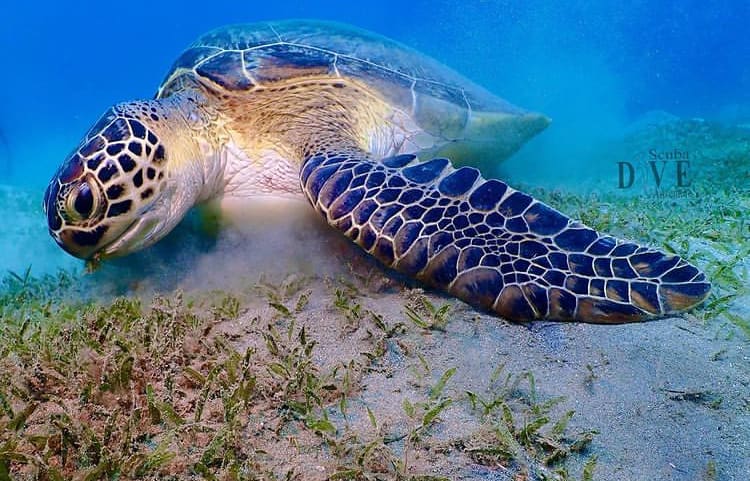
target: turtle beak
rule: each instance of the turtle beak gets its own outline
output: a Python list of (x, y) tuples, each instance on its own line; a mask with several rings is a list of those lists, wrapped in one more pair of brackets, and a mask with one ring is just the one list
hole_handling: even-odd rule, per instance
[(146, 247), (150, 245), (158, 239), (154, 239), (155, 233), (159, 231), (159, 227), (160, 221), (152, 216), (146, 215), (139, 218), (130, 225), (126, 229), (116, 240), (100, 249), (96, 254), (97, 260), (123, 256)]

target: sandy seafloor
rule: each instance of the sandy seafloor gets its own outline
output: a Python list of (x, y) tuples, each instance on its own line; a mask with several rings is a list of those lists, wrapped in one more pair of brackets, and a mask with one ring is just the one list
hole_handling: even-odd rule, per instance
[[(704, 321), (692, 314), (639, 324), (609, 325), (537, 322), (530, 325), (512, 324), (429, 290), (427, 297), (437, 304), (449, 302), (453, 305), (446, 331), (423, 331), (410, 324), (400, 343), (420, 352), (431, 368), (420, 375), (419, 360), (394, 344), (384, 359), (381, 369), (364, 378), (365, 389), (352, 401), (353, 423), (367, 425), (363, 406), (369, 406), (378, 421), (399, 428), (403, 398), (420, 398), (439, 375), (454, 366), (457, 371), (445, 388), (448, 395), (459, 397), (466, 391), (485, 393), (494, 370), (502, 365), (507, 373), (533, 372), (538, 398), (565, 397), (555, 412), (575, 411), (570, 430), (598, 430), (587, 453), (599, 456), (594, 480), (747, 480), (750, 472), (750, 341), (746, 334), (717, 319)], [(311, 300), (303, 321), (310, 336), (319, 341), (315, 358), (324, 366), (356, 355), (356, 330), (346, 342), (331, 338), (330, 309), (334, 294), (323, 279), (353, 276), (346, 264), (362, 262), (356, 251), (300, 208), (298, 216), (287, 215), (270, 222), (230, 229), (212, 240), (201, 235), (195, 222), (187, 222), (157, 248), (105, 265), (95, 274), (83, 274), (81, 264), (61, 252), (47, 236), (40, 204), (40, 192), (2, 187), (2, 269), (22, 273), (30, 263), (35, 275), (63, 268), (80, 272), (82, 284), (105, 294), (148, 295), (155, 291), (210, 289), (244, 289), (262, 276), (281, 280), (289, 274), (310, 276)], [(372, 265), (364, 267), (382, 282), (365, 292), (359, 301), (391, 323), (407, 321), (403, 310), (413, 286), (384, 281), (392, 275)], [(428, 462), (430, 472), (454, 479), (489, 480), (512, 479), (512, 471), (482, 467), (454, 450)], [(434, 436), (450, 441), (478, 428), (457, 403), (443, 412)], [(247, 300), (241, 317), (226, 329), (240, 330), (256, 316), (268, 315), (268, 307), (260, 297)], [(737, 297), (733, 310), (747, 316), (747, 295)], [(587, 456), (570, 458), (569, 469), (577, 476)], [(740, 274), (747, 283), (747, 261)], [(716, 465), (717, 476), (710, 474), (710, 464)]]

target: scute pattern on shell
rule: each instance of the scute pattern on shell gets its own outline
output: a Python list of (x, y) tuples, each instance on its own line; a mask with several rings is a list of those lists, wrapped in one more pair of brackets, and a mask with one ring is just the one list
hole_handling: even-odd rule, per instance
[(189, 72), (226, 90), (246, 90), (256, 84), (313, 73), (327, 74), (354, 78), (372, 86), (396, 105), (414, 110), (420, 102), (439, 99), (467, 111), (485, 111), (521, 114), (523, 110), (501, 99), (436, 61), (399, 43), (376, 34), (345, 25), (329, 22), (294, 20), (290, 21), (236, 25), (220, 28), (203, 35), (176, 60), (157, 95), (162, 98), (185, 87), (183, 75)]

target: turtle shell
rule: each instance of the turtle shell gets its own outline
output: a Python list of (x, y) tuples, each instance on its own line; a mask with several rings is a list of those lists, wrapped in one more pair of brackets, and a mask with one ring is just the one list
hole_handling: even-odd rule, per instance
[(309, 75), (325, 75), (353, 78), (369, 85), (395, 106), (409, 113), (422, 125), (433, 125), (443, 134), (460, 133), (464, 130), (473, 112), (488, 112), (519, 116), (525, 115), (525, 111), (499, 98), (442, 64), (397, 42), (371, 32), (338, 23), (300, 20), (234, 25), (220, 28), (204, 34), (177, 59), (159, 90), (157, 97), (165, 97), (197, 82), (215, 91), (242, 91), (281, 80)]

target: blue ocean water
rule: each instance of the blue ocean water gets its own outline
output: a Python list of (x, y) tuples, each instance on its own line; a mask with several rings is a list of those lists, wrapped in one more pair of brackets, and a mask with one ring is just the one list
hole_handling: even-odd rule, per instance
[(17, 237), (1, 238), (0, 269), (18, 269), (31, 263), (42, 264), (23, 243), (27, 231), (62, 263), (73, 261), (58, 250), (44, 232), (41, 209), (36, 206), (52, 173), (103, 111), (116, 102), (152, 97), (174, 59), (199, 35), (208, 30), (225, 24), (287, 18), (313, 18), (346, 22), (396, 39), (433, 57), (517, 105), (544, 113), (554, 120), (551, 126), (506, 163), (513, 180), (553, 187), (559, 182), (576, 186), (583, 177), (595, 178), (594, 166), (606, 165), (608, 177), (615, 178), (615, 160), (592, 150), (648, 112), (656, 110), (679, 116), (747, 122), (750, 118), (750, 47), (745, 35), (750, 15), (750, 3), (730, 0), (712, 2), (710, 6), (695, 0), (677, 2), (641, 0), (624, 4), (618, 1), (493, 1), (457, 2), (417, 0), (413, 1), (349, 2), (298, 1), (219, 3), (165, 1), (95, 2), (89, 0), (69, 4), (48, 1), (5, 4), (0, 15), (0, 50), (3, 54), (0, 81), (0, 184), (30, 189), (36, 215)]
[(647, 111), (657, 109), (683, 116), (714, 117), (749, 113), (750, 94), (750, 46), (745, 31), (750, 17), (750, 3), (742, 1), (645, 1), (499, 1), (453, 2), (417, 1), (345, 2), (299, 1), (218, 3), (133, 0), (129, 2), (6, 2), (0, 17), (0, 49), (3, 53), (0, 100), (0, 182), (40, 186), (103, 109), (115, 102), (152, 96), (174, 58), (200, 33), (223, 24), (295, 17), (328, 19), (351, 23), (391, 37), (431, 55), (516, 104), (548, 114), (555, 123), (546, 135), (582, 145)]
[[(41, 204), (44, 188), (55, 170), (101, 113), (113, 103), (152, 97), (173, 61), (199, 34), (226, 24), (289, 18), (331, 19), (377, 32), (428, 54), (516, 105), (546, 114), (553, 119), (552, 125), (504, 164), (512, 181), (551, 188), (559, 186), (582, 190), (585, 182), (604, 176), (606, 188), (617, 189), (617, 163), (623, 152), (609, 154), (607, 146), (645, 118), (711, 119), (750, 132), (750, 3), (746, 0), (636, 0), (632, 1), (542, 0), (510, 1), (384, 0), (376, 2), (275, 1), (215, 2), (184, 0), (110, 2), (104, 1), (57, 2), (43, 0), (35, 2), (6, 2), (0, 9), (0, 213), (0, 275), (32, 268), (32, 274), (53, 272), (60, 267), (81, 270), (82, 262), (65, 254), (47, 234)], [(681, 372), (684, 352), (665, 325), (653, 323), (667, 333), (660, 336), (650, 332), (610, 331), (614, 369), (620, 359), (661, 375), (649, 384), (636, 374), (611, 390), (622, 396), (635, 386), (653, 391), (643, 397), (644, 411), (663, 404), (662, 397), (653, 402), (648, 396), (665, 389)], [(726, 395), (728, 410), (680, 411), (673, 415), (699, 431), (699, 420), (722, 418), (699, 435), (675, 422), (673, 437), (653, 434), (671, 448), (662, 455), (674, 471), (673, 458), (694, 458), (698, 441), (711, 445), (701, 455), (715, 451), (732, 459), (719, 467), (735, 468), (736, 455), (748, 445), (740, 430), (737, 444), (715, 442), (727, 419), (740, 412), (747, 419), (747, 395), (740, 393), (735, 400)], [(726, 376), (710, 374), (725, 367), (714, 362), (728, 355), (729, 365), (722, 394), (747, 388), (742, 378), (748, 364), (747, 348), (722, 331), (708, 337), (736, 344), (709, 343), (702, 338), (683, 367), (693, 368), (692, 382), (678, 388), (703, 389)], [(247, 264), (225, 256), (223, 265), (211, 256), (195, 261), (202, 241), (166, 238), (159, 254), (142, 254), (141, 263), (121, 260), (109, 276), (150, 277), (143, 265), (168, 252), (166, 263), (197, 272), (198, 279), (245, 274)], [(595, 331), (586, 343), (564, 336), (563, 326), (541, 326), (537, 332), (555, 357), (566, 347), (575, 355), (586, 355), (603, 335)], [(612, 420), (627, 432), (630, 420), (620, 423), (618, 407), (602, 389), (602, 402), (614, 412)], [(712, 255), (716, 253), (698, 238), (678, 247), (686, 256), (701, 248)], [(673, 349), (666, 369), (657, 355), (667, 344)], [(281, 261), (260, 249), (252, 255), (272, 265)], [(733, 307), (738, 314), (747, 314), (746, 292)], [(729, 178), (747, 190), (750, 173), (745, 165), (745, 177)], [(305, 258), (317, 256), (315, 246), (294, 255)], [(704, 362), (711, 355), (714, 371), (701, 371)], [(631, 349), (637, 341), (655, 348)], [(653, 365), (638, 364), (641, 357), (655, 360)], [(632, 432), (634, 440), (640, 446), (643, 435)], [(612, 466), (623, 460), (601, 459)], [(245, 243), (234, 250), (245, 253)], [(647, 416), (637, 426), (648, 426)]]

